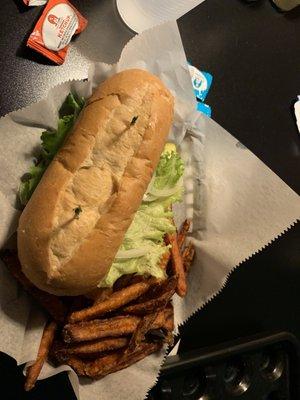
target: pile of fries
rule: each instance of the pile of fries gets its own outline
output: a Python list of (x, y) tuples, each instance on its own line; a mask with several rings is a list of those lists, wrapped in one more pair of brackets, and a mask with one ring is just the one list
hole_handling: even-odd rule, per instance
[(15, 277), (23, 286), (41, 305), (48, 313), (50, 318), (44, 329), (36, 360), (33, 365), (28, 368), (26, 373), (25, 390), (29, 390), (33, 388), (45, 361), (48, 358), (56, 364), (67, 364), (73, 368), (78, 375), (93, 378), (99, 378), (127, 367), (151, 354), (159, 350), (165, 343), (171, 344), (173, 340), (174, 316), (172, 297), (175, 292), (182, 297), (187, 293), (186, 275), (194, 258), (194, 248), (191, 243), (185, 246), (185, 239), (190, 227), (190, 221), (185, 221), (178, 234), (166, 235), (166, 243), (172, 245), (170, 252), (164, 256), (160, 265), (167, 270), (167, 280), (158, 280), (154, 278), (135, 275), (124, 275), (116, 281), (113, 288), (104, 288), (98, 289), (86, 296), (64, 297), (58, 297), (42, 291), (37, 288), (24, 276), (16, 253), (7, 250), (2, 253), (1, 258)]

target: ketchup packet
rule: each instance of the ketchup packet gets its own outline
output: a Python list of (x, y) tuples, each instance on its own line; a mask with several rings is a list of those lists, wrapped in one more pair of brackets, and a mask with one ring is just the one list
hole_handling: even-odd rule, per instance
[(22, 1), (26, 4), (24, 5), (33, 6), (39, 6), (44, 5), (46, 4), (48, 0), (24, 0)]
[(61, 64), (64, 62), (69, 44), (73, 35), (82, 32), (85, 28), (87, 24), (87, 20), (72, 6), (68, 0), (49, 0), (47, 5), (37, 23), (27, 42), (27, 46), (42, 54), (56, 63)]

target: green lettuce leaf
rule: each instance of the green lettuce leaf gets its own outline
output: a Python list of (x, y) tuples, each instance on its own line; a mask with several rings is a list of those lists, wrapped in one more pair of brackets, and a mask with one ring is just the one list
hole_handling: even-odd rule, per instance
[(172, 217), (173, 215), (171, 211), (165, 209), (163, 205), (158, 202), (154, 202), (149, 204), (142, 203), (135, 215), (133, 222), (126, 233), (120, 250), (127, 250), (142, 247), (152, 242), (162, 244), (165, 233), (170, 233), (174, 231), (174, 226), (172, 222)]
[(157, 189), (162, 189), (171, 188), (175, 186), (183, 174), (184, 170), (184, 165), (182, 160), (177, 152), (175, 147), (174, 151), (174, 145), (167, 144), (164, 151), (161, 156), (157, 167), (155, 173), (153, 186)]
[(84, 98), (78, 98), (74, 95), (70, 93), (65, 100), (59, 111), (59, 119), (57, 129), (44, 131), (41, 136), (41, 151), (34, 165), (30, 167), (29, 172), (22, 177), (19, 189), (19, 196), (22, 206), (26, 205), (48, 166), (61, 146), (74, 124), (80, 112), (84, 105)]
[[(111, 287), (118, 278), (126, 274), (150, 275), (159, 278), (165, 278), (165, 271), (160, 266), (160, 259), (166, 252), (168, 247), (164, 243), (164, 237), (166, 233), (171, 233), (176, 230), (172, 221), (173, 215), (169, 205), (182, 200), (183, 186), (182, 182), (176, 193), (168, 197), (163, 198), (159, 198), (153, 201), (144, 201), (141, 205), (136, 213), (132, 223), (126, 233), (122, 244), (119, 250), (125, 250), (145, 248), (149, 248), (146, 254), (141, 257), (126, 259), (115, 259), (109, 271), (103, 280), (100, 282), (99, 287)], [(155, 173), (154, 184), (158, 178), (160, 189), (174, 187), (182, 176), (184, 171), (183, 162), (178, 154), (174, 145), (167, 144), (161, 158)]]
[(99, 287), (111, 287), (117, 279), (126, 274), (150, 275), (160, 279), (162, 279), (166, 277), (165, 271), (159, 266), (161, 257), (166, 253), (167, 247), (163, 245), (157, 245), (153, 244), (151, 250), (144, 256), (137, 258), (133, 258), (122, 260), (115, 260), (112, 265), (108, 273), (104, 279), (100, 282)]

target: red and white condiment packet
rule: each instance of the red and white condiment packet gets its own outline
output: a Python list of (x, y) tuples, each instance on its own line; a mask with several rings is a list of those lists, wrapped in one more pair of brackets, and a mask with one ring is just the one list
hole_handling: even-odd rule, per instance
[(27, 42), (27, 46), (37, 51), (58, 64), (62, 64), (64, 62), (69, 44), (73, 35), (82, 32), (85, 28), (88, 22), (68, 0), (49, 0), (47, 5), (37, 23)]
[(24, 0), (22, 1), (26, 4), (24, 5), (33, 6), (39, 6), (44, 5), (46, 4), (48, 0)]

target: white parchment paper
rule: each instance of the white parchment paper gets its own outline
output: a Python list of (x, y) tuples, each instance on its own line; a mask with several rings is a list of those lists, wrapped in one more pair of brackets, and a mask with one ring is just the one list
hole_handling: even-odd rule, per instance
[[(53, 88), (45, 99), (24, 109), (9, 114), (0, 120), (0, 246), (4, 245), (7, 239), (16, 230), (19, 212), (16, 208), (16, 195), (20, 177), (27, 171), (32, 162), (34, 151), (40, 142), (40, 134), (46, 128), (56, 128), (58, 109), (70, 90), (88, 97), (96, 85), (115, 72), (134, 67), (143, 68), (159, 76), (175, 95), (175, 118), (170, 139), (176, 142), (186, 164), (185, 181), (186, 192), (184, 204), (176, 208), (176, 219), (178, 223), (186, 215), (193, 219), (193, 231), (191, 237), (197, 249), (196, 260), (189, 277), (189, 289), (187, 297), (183, 300), (175, 296), (174, 301), (177, 327), (220, 291), (224, 285), (230, 272), (243, 261), (264, 247), (292, 225), (300, 217), (300, 200), (298, 195), (294, 192), (253, 154), (214, 121), (195, 111), (195, 102), (188, 68), (176, 22), (170, 22), (145, 32), (131, 40), (124, 48), (118, 63), (112, 66), (102, 63), (93, 64), (89, 74), (89, 82), (70, 81)], [(20, 363), (35, 360), (44, 321), (42, 313), (36, 309), (23, 291), (9, 275), (4, 266), (0, 264), (0, 350), (12, 356)], [(82, 400), (143, 399), (149, 388), (155, 383), (164, 353), (149, 356), (135, 365), (97, 381), (78, 379), (75, 373), (66, 366), (55, 368), (48, 364), (42, 370), (40, 379), (64, 371), (69, 371), (69, 376), (76, 395)]]

